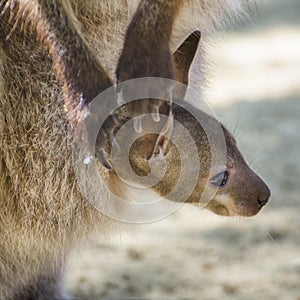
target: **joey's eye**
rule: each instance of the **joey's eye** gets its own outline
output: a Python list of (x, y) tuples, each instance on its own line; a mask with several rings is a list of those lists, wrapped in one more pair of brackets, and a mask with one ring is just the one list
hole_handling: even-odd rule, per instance
[(225, 172), (222, 172), (211, 178), (209, 181), (211, 184), (217, 187), (222, 187), (226, 185), (228, 181), (228, 177), (229, 177), (228, 171), (223, 171)]

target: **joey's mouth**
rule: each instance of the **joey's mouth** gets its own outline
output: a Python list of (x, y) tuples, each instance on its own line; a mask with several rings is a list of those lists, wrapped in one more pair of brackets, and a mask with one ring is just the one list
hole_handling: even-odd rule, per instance
[[(251, 217), (256, 215), (261, 211), (262, 207), (263, 206), (257, 205), (253, 205), (241, 203), (237, 204), (233, 203), (236, 202), (228, 198), (227, 201), (229, 203), (221, 203), (215, 199), (209, 202), (204, 208), (209, 210), (218, 215), (223, 216), (232, 216)], [(225, 202), (224, 199), (223, 202)]]
[(223, 216), (230, 216), (229, 210), (228, 209), (225, 205), (217, 203), (217, 202), (213, 200), (214, 201), (209, 202), (204, 208), (209, 210), (218, 215)]

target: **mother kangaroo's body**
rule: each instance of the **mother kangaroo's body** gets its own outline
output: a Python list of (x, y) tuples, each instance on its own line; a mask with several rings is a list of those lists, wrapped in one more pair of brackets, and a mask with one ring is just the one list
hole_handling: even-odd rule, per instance
[[(96, 72), (102, 72), (108, 86), (114, 82), (108, 78), (113, 77), (123, 45), (127, 27), (131, 20), (135, 11), (151, 1), (143, 1), (138, 8), (138, 0), (123, 1), (119, 0), (59, 0), (1, 0), (0, 5), (0, 137), (1, 141), (0, 156), (0, 300), (53, 299), (64, 299), (61, 275), (66, 255), (77, 239), (87, 234), (96, 227), (104, 231), (111, 226), (112, 221), (98, 212), (82, 195), (77, 184), (72, 162), (73, 124), (67, 113), (69, 104), (79, 105), (80, 99), (72, 99), (72, 103), (66, 103), (65, 98), (70, 96), (68, 89), (77, 88), (76, 77), (68, 68), (73, 68), (67, 52), (74, 51), (83, 45), (78, 45), (78, 39), (68, 48), (61, 47), (69, 29), (73, 32), (70, 36), (79, 35), (79, 39), (94, 57), (101, 62), (103, 69), (99, 67)], [(175, 51), (185, 38), (195, 30), (200, 28), (203, 41), (214, 28), (222, 25), (226, 15), (235, 16), (242, 12), (248, 1), (228, 0), (190, 0), (183, 3), (174, 22), (170, 43), (171, 52)], [(159, 0), (147, 13), (150, 22), (160, 18), (159, 4), (171, 2), (166, 0)], [(77, 77), (90, 78), (82, 62), (86, 62), (84, 56), (79, 62)], [(98, 162), (103, 181), (110, 181), (110, 173)], [(235, 143), (224, 128), (228, 146), (236, 148)], [(257, 213), (262, 205), (252, 211), (249, 215)], [(232, 151), (232, 159), (241, 154)], [(264, 199), (269, 196), (265, 188)], [(197, 127), (191, 125), (196, 133)], [(215, 204), (211, 209), (217, 211)], [(255, 200), (260, 197), (255, 194)]]

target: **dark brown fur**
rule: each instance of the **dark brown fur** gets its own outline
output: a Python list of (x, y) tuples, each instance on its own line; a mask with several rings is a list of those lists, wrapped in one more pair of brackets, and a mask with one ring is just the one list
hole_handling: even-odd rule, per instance
[[(103, 232), (112, 226), (112, 221), (102, 215), (84, 198), (79, 189), (72, 162), (72, 148), (75, 125), (82, 124), (82, 136), (88, 144), (86, 125), (96, 120), (88, 116), (88, 105), (95, 95), (113, 84), (113, 80), (102, 65), (109, 65), (111, 69), (115, 69), (108, 54), (117, 56), (120, 52), (126, 26), (130, 22), (133, 9), (128, 1), (120, 1), (120, 8), (110, 7), (114, 1), (97, 1), (100, 8), (94, 7), (93, 1), (41, 0), (1, 0), (0, 5), (0, 165), (0, 300), (36, 300), (65, 299), (62, 276), (66, 258), (70, 250), (79, 240), (97, 227)], [(179, 20), (184, 20), (183, 8), (188, 6), (197, 7), (203, 20), (209, 20), (210, 13), (216, 17), (202, 31), (207, 33), (217, 20), (222, 20), (223, 11), (229, 11), (235, 7), (230, 1), (206, 0), (189, 1), (145, 0), (136, 13), (127, 32), (118, 70), (120, 80), (143, 76), (161, 76), (187, 82), (189, 69), (199, 42), (199, 36), (191, 35), (172, 58), (171, 53), (187, 35), (174, 32), (174, 25)], [(228, 156), (228, 162), (237, 181), (241, 180), (236, 174), (241, 171), (246, 172), (252, 179), (247, 183), (241, 182), (245, 189), (241, 190), (232, 183), (228, 189), (234, 208), (212, 203), (210, 209), (221, 214), (254, 215), (261, 207), (257, 201), (262, 194), (266, 198), (269, 192), (259, 179), (248, 170), (230, 134), (224, 129), (229, 149), (236, 149)], [(200, 161), (209, 162), (209, 148), (197, 122), (186, 112), (177, 109), (176, 116), (189, 127), (197, 142)], [(180, 160), (172, 144), (167, 144), (169, 169), (164, 181), (152, 189), (165, 196), (176, 179)], [(152, 135), (142, 147), (137, 143), (132, 152), (131, 161), (137, 172), (144, 172), (140, 166), (148, 167), (144, 153), (152, 151), (157, 137)], [(103, 181), (94, 183), (100, 185), (106, 182), (121, 193), (125, 190), (113, 171), (109, 172), (96, 160)], [(205, 167), (190, 202), (195, 202), (207, 179)], [(115, 128), (110, 119), (104, 126), (100, 143), (106, 142), (108, 131)], [(145, 106), (130, 107), (132, 114), (145, 110)], [(133, 52), (133, 42), (138, 44), (138, 52)], [(108, 199), (103, 194), (103, 203), (109, 206)], [(117, 37), (112, 31), (116, 23)], [(188, 35), (194, 31), (187, 25)], [(105, 42), (111, 46), (111, 50), (104, 46)], [(246, 192), (247, 198), (239, 199)], [(100, 33), (95, 34), (100, 25)], [(116, 54), (109, 54), (116, 50)]]

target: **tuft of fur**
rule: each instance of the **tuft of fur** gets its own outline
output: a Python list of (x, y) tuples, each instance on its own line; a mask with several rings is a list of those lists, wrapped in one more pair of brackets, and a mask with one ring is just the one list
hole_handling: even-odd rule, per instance
[[(25, 299), (37, 294), (36, 288), (45, 281), (50, 282), (62, 271), (66, 255), (77, 240), (85, 236), (97, 227), (104, 231), (112, 225), (112, 221), (103, 216), (82, 196), (75, 178), (72, 159), (72, 149), (73, 137), (64, 107), (63, 98), (63, 87), (53, 72), (53, 63), (44, 47), (37, 36), (43, 29), (40, 23), (40, 29), (32, 28), (33, 19), (37, 17), (35, 0), (1, 0), (0, 5), (0, 137), (1, 142), (0, 155), (0, 300)], [(61, 0), (72, 23), (104, 68), (113, 78), (119, 54), (121, 50), (126, 29), (138, 5), (138, 0), (125, 1), (121, 0)], [(200, 29), (204, 38), (216, 28), (220, 28), (228, 17), (233, 18), (243, 13), (251, 1), (227, 0), (190, 0), (185, 2), (176, 21), (171, 40), (171, 49), (175, 50), (188, 35), (196, 29)], [(102, 175), (102, 182), (91, 182), (90, 186), (102, 186), (108, 179), (108, 173), (99, 165)], [(103, 205), (109, 205), (109, 199), (103, 194)], [(35, 299), (49, 299), (39, 295)]]

